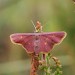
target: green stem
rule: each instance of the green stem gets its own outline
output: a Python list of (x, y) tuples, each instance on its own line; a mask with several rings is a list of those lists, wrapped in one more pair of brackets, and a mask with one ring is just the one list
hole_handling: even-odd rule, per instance
[[(41, 63), (40, 67), (41, 67), (44, 72), (44, 74), (42, 75), (62, 75), (61, 66), (60, 61), (58, 60), (59, 59), (53, 56), (49, 53), (48, 54), (44, 54), (44, 58), (43, 57), (42, 58), (43, 54), (40, 55), (40, 57), (42, 57), (40, 61)], [(56, 65), (55, 70), (54, 72), (52, 68), (51, 70), (51, 59), (53, 59)]]
[(45, 57), (46, 61), (46, 69), (45, 67), (46, 70), (46, 74), (44, 75), (51, 75), (50, 63), (50, 54), (46, 54), (46, 59)]

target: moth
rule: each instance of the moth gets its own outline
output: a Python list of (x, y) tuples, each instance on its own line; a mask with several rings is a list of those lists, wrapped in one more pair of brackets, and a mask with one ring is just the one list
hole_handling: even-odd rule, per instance
[(42, 32), (42, 26), (40, 22), (38, 21), (37, 20), (36, 27), (34, 24), (35, 29), (34, 33), (17, 33), (10, 35), (10, 38), (13, 43), (19, 44), (23, 46), (24, 49), (25, 47), (26, 52), (29, 53), (33, 53), (38, 54), (42, 52), (43, 53), (49, 53), (55, 45), (57, 45), (62, 42), (62, 41), (66, 36), (66, 32), (62, 31), (56, 32)]

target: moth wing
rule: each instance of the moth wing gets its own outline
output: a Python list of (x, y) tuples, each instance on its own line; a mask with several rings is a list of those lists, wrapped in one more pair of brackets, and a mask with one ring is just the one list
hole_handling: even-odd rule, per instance
[(53, 50), (51, 49), (55, 46), (54, 45), (61, 43), (61, 41), (65, 38), (66, 34), (65, 32), (54, 32), (50, 33), (47, 33), (41, 34), (40, 41), (40, 52), (42, 52), (46, 53), (50, 51), (51, 50)]
[(56, 45), (57, 44), (61, 43), (66, 36), (66, 32), (52, 32), (48, 34), (45, 34), (42, 36), (46, 37), (47, 40), (47, 38), (52, 40), (52, 43), (53, 41)]
[(34, 35), (33, 35), (26, 33), (23, 34), (17, 33), (15, 34), (10, 35), (10, 38), (13, 43), (21, 44), (26, 50), (27, 53), (33, 53), (34, 51)]
[[(17, 34), (12, 34), (10, 37), (11, 41), (15, 43), (17, 43), (23, 45), (24, 48), (26, 48), (26, 51), (29, 53), (33, 53), (33, 52), (37, 53), (37, 54), (41, 52), (46, 53), (50, 51), (53, 47), (54, 45), (58, 44), (65, 38), (66, 34), (65, 32), (52, 32), (50, 33), (35, 33), (37, 34), (33, 33), (25, 33), (21, 34), (23, 33), (19, 34), (21, 33)], [(38, 47), (39, 48), (35, 48), (34, 41), (35, 43), (35, 35), (39, 36)]]

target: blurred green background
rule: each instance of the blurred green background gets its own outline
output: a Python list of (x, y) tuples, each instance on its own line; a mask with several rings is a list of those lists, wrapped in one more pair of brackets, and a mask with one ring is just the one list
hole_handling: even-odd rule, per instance
[(60, 45), (55, 47), (52, 52), (52, 54), (60, 59), (63, 66), (63, 75), (75, 75), (75, 6), (73, 1), (71, 0), (0, 0), (0, 75), (29, 75), (30, 69), (30, 58), (27, 54), (25, 50), (20, 46), (12, 44), (9, 37), (11, 35), (9, 34), (15, 33), (34, 32), (34, 28), (31, 22), (32, 19), (35, 24), (36, 24), (36, 21), (39, 20), (43, 26), (43, 31), (46, 32), (61, 31), (65, 31), (67, 32), (67, 36), (64, 40)]

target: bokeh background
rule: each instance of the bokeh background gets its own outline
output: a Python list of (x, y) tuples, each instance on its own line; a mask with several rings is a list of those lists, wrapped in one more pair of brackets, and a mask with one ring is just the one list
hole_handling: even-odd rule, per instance
[(43, 26), (43, 31), (46, 32), (61, 31), (65, 31), (67, 32), (67, 36), (64, 40), (60, 45), (55, 47), (52, 52), (52, 54), (60, 59), (63, 66), (63, 75), (75, 75), (75, 5), (73, 1), (71, 0), (0, 0), (0, 75), (29, 75), (30, 69), (30, 58), (26, 52), (21, 46), (12, 44), (9, 37), (11, 35), (9, 34), (15, 33), (34, 32), (34, 28), (31, 22), (32, 19), (35, 25), (36, 23), (36, 21), (39, 20)]

